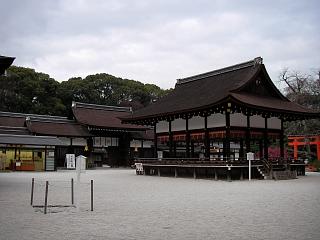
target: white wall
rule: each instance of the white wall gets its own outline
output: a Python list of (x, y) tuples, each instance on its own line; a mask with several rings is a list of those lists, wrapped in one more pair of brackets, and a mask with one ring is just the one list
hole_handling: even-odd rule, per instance
[(268, 118), (268, 128), (273, 129), (281, 129), (281, 120), (279, 118), (273, 117), (272, 118)]
[(259, 128), (263, 128), (265, 127), (264, 120), (265, 122), (264, 118), (258, 115), (253, 115), (255, 116), (251, 116), (250, 119), (250, 127)]
[(70, 138), (64, 137), (58, 137), (59, 140), (63, 142), (64, 145), (69, 146), (71, 143)]
[[(265, 126), (265, 119), (263, 117), (256, 115), (250, 117), (250, 126), (253, 127), (260, 128), (264, 128)], [(281, 121), (280, 119), (275, 117), (270, 117), (272, 118), (268, 118), (268, 128), (271, 129), (281, 129)]]
[[(133, 148), (141, 148), (142, 143), (141, 140), (132, 140), (130, 143), (130, 147)], [(144, 140), (143, 143), (143, 148), (151, 148), (151, 147), (153, 144), (153, 142), (151, 141)]]
[(189, 120), (189, 130), (198, 129), (204, 129), (204, 118), (199, 116), (196, 116), (190, 119)]
[(93, 146), (98, 147), (103, 147), (114, 146), (118, 146), (118, 140), (119, 142), (118, 138), (110, 137), (94, 137), (93, 140)]
[(230, 114), (230, 125), (233, 126), (242, 127), (246, 127), (247, 125), (247, 118), (244, 114), (240, 113), (233, 113), (235, 114)]
[(186, 120), (184, 119), (178, 118), (180, 119), (176, 119), (171, 123), (172, 131), (181, 131), (186, 130)]
[[(202, 117), (196, 116), (189, 119), (188, 126), (189, 130), (198, 129), (203, 129), (204, 127), (204, 118)], [(186, 121), (187, 120), (179, 118), (181, 119), (176, 119), (171, 122), (171, 127), (172, 131), (182, 131), (186, 130)], [(158, 123), (157, 122), (157, 127), (156, 132), (159, 133), (168, 132), (169, 130), (169, 123), (166, 121), (162, 121)]]
[[(225, 126), (225, 115), (220, 113), (212, 114), (212, 115), (208, 116), (208, 128), (223, 127)], [(230, 114), (230, 125), (238, 127), (247, 127), (247, 118), (244, 114), (240, 113)], [(189, 119), (189, 130), (200, 129), (204, 129), (204, 117), (196, 116)], [(265, 121), (263, 117), (258, 115), (250, 116), (250, 127), (259, 128), (265, 128)], [(186, 128), (186, 120), (182, 119), (176, 119), (171, 123), (172, 131), (184, 131)], [(268, 118), (268, 128), (273, 129), (281, 129), (281, 120), (275, 117), (271, 117), (273, 118)], [(169, 132), (169, 123), (166, 121), (162, 121), (157, 124), (157, 133)]]
[(72, 141), (72, 145), (77, 146), (86, 146), (87, 144), (87, 140), (83, 138), (73, 138)]
[(220, 113), (216, 113), (218, 114), (215, 114), (208, 116), (208, 128), (218, 127), (222, 127), (225, 126), (225, 115)]
[(169, 123), (166, 121), (161, 121), (157, 123), (156, 127), (156, 131), (157, 133), (168, 132), (169, 130)]

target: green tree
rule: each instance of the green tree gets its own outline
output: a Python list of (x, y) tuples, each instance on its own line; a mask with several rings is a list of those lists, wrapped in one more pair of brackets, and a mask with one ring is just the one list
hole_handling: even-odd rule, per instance
[(60, 83), (53, 79), (48, 74), (36, 72), (34, 69), (12, 66), (8, 70), (8, 77), (0, 77), (0, 111), (4, 111), (28, 113), (40, 114), (57, 115), (72, 117), (71, 102), (75, 101), (95, 104), (121, 106), (129, 106), (135, 109), (141, 108), (156, 100), (170, 90), (164, 90), (153, 84), (144, 84), (138, 81), (119, 78), (105, 73), (90, 75), (84, 78), (78, 77), (74, 77)]
[(0, 83), (1, 87), (0, 94), (0, 110), (5, 111), (40, 114), (60, 115), (65, 112), (65, 107), (57, 96), (56, 93), (59, 83), (46, 74), (35, 72), (34, 69), (12, 66), (8, 70), (8, 77), (0, 77)]
[(98, 73), (100, 74), (90, 75), (83, 79), (79, 77), (77, 78), (72, 78), (67, 81), (62, 82), (59, 87), (58, 94), (65, 106), (67, 106), (69, 114), (71, 114), (71, 102), (75, 101), (105, 105), (126, 106), (130, 106), (135, 110), (148, 105), (153, 101), (167, 93), (169, 90), (163, 90), (155, 85), (141, 83), (137, 81), (119, 78), (105, 73)]

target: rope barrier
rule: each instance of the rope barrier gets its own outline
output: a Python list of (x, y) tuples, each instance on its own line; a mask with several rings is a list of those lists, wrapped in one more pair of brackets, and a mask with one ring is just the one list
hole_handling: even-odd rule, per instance
[[(61, 206), (65, 207), (67, 206), (72, 207), (76, 207), (74, 204), (74, 191), (76, 188), (76, 195), (78, 203), (80, 203), (80, 196), (82, 199), (84, 195), (90, 193), (90, 210), (93, 211), (93, 179), (89, 182), (74, 182), (73, 177), (69, 181), (63, 180), (41, 180), (32, 178), (31, 187), (31, 195), (30, 204), (35, 208), (44, 208), (44, 214), (48, 213), (48, 208)], [(66, 203), (70, 201), (70, 205)], [(66, 196), (62, 198), (61, 196)], [(43, 194), (45, 195), (43, 198)]]

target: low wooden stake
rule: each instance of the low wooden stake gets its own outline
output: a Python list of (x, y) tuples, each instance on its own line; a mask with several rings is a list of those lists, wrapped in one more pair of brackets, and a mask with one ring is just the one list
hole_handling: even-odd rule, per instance
[(47, 207), (48, 193), (48, 187), (49, 183), (47, 180), (46, 182), (45, 197), (44, 212), (45, 215), (47, 212)]
[(91, 211), (93, 211), (93, 180), (91, 180)]
[(34, 178), (32, 178), (31, 192), (31, 203), (30, 201), (31, 207), (33, 205), (33, 201), (34, 189)]
[(72, 177), (71, 180), (71, 204), (74, 205), (74, 181)]

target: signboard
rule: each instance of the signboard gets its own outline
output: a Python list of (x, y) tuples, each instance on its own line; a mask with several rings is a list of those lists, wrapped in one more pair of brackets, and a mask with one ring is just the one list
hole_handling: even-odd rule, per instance
[(251, 181), (251, 161), (254, 160), (254, 153), (252, 152), (248, 152), (247, 155), (247, 159), (249, 162), (249, 181)]
[(76, 157), (76, 169), (78, 173), (78, 171), (81, 172), (85, 172), (86, 168), (86, 157), (82, 155), (80, 155)]
[(54, 151), (48, 151), (48, 156), (50, 157), (54, 157)]
[(76, 154), (66, 154), (67, 169), (74, 169), (76, 168), (75, 155)]
[(250, 160), (248, 161), (253, 160), (254, 160), (254, 153), (252, 152), (248, 152), (247, 155), (247, 160)]
[(158, 159), (161, 160), (162, 160), (163, 156), (163, 151), (157, 151)]

